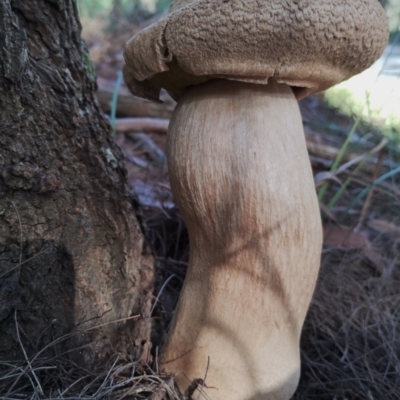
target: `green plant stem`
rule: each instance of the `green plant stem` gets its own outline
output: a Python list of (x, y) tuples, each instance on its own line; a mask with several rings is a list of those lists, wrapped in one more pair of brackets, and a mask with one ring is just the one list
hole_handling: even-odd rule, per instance
[(350, 184), (352, 180), (352, 176), (356, 174), (362, 167), (366, 162), (368, 158), (365, 158), (354, 170), (351, 175), (345, 181), (334, 195), (329, 202), (327, 206), (328, 209), (332, 209), (340, 198), (346, 189), (349, 184)]
[(113, 131), (113, 136), (114, 138), (116, 133), (115, 130), (116, 116), (117, 108), (117, 104), (119, 92), (123, 79), (123, 75), (121, 70), (118, 75), (118, 76), (114, 90), (112, 99), (111, 104), (111, 120), (110, 120)]
[(358, 202), (368, 194), (370, 190), (387, 179), (392, 177), (400, 173), (400, 167), (398, 167), (393, 170), (386, 173), (380, 177), (375, 180), (363, 190), (359, 193), (346, 209), (340, 217), (338, 222), (342, 222), (342, 221), (347, 214), (349, 210), (355, 206)]
[[(331, 167), (330, 172), (333, 173), (337, 170), (346, 152), (352, 138), (361, 120), (361, 113), (357, 118), (352, 127), (348, 135)], [(327, 181), (321, 188), (318, 193), (318, 198), (319, 202), (322, 202), (327, 190), (329, 186), (329, 184)]]

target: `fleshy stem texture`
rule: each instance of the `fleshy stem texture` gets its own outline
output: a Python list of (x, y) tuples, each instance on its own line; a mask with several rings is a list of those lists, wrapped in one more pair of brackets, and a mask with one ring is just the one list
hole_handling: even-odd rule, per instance
[[(264, 86), (230, 81), (216, 80), (192, 88), (181, 98), (173, 115), (168, 134), (168, 162), (173, 193), (189, 230), (191, 251), (188, 271), (169, 334), (161, 355), (161, 367), (166, 371), (176, 373), (176, 381), (182, 394), (192, 389), (194, 380), (206, 378), (199, 399), (228, 400), (288, 400), (297, 388), (300, 369), (299, 343), (301, 330), (314, 289), (320, 263), (322, 236), (320, 216), (298, 105), (289, 86), (272, 82)], [(197, 400), (199, 391), (191, 396)]]

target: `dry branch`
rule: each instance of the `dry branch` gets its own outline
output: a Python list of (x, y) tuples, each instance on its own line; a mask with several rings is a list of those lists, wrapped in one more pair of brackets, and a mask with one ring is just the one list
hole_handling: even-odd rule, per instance
[[(143, 117), (166, 118), (170, 117), (175, 106), (175, 103), (164, 91), (161, 96), (162, 103), (154, 103), (131, 95), (125, 87), (121, 87), (118, 95), (117, 104), (117, 117)], [(99, 79), (99, 87), (96, 94), (101, 108), (105, 113), (109, 114), (111, 109), (111, 105), (114, 89), (114, 83), (110, 83), (107, 81)]]
[(159, 163), (165, 162), (166, 158), (165, 154), (149, 136), (144, 133), (139, 132), (135, 133), (129, 133), (125, 136), (137, 144), (139, 149), (144, 149), (152, 161)]
[(119, 119), (116, 119), (115, 126), (116, 133), (137, 132), (166, 132), (168, 128), (169, 123), (169, 119), (145, 118), (123, 118)]

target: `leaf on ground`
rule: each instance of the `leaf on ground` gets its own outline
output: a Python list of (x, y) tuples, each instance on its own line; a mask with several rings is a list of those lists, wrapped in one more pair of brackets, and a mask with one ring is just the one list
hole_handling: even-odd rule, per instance
[(373, 219), (368, 222), (368, 226), (374, 230), (380, 233), (384, 233), (393, 235), (395, 238), (399, 238), (400, 240), (400, 226), (397, 226), (395, 223), (381, 219)]
[(328, 247), (340, 247), (348, 249), (362, 249), (367, 258), (375, 267), (379, 273), (383, 274), (385, 271), (385, 265), (383, 259), (376, 251), (368, 239), (367, 234), (362, 231), (355, 231), (349, 227), (339, 226), (325, 226), (323, 229), (324, 241), (324, 245)]
[(342, 226), (326, 226), (323, 228), (324, 240), (324, 245), (332, 247), (343, 247), (351, 249), (359, 249), (367, 247), (368, 240), (367, 236), (362, 232), (355, 231), (350, 228)]

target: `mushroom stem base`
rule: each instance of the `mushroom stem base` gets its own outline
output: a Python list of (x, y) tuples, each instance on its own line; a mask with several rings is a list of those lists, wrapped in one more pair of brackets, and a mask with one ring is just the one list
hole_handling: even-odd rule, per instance
[(235, 400), (288, 400), (298, 385), (300, 365), (299, 346), (300, 333), (311, 298), (319, 268), (322, 239), (320, 216), (298, 105), (289, 86), (272, 83), (265, 86), (220, 80), (193, 87), (181, 98), (171, 120), (168, 135), (168, 160), (172, 190), (189, 231), (191, 251), (188, 271), (169, 334), (161, 356), (162, 369), (176, 374), (176, 381), (181, 393), (190, 394), (195, 388), (194, 382), (200, 382), (206, 377), (202, 390), (192, 394), (192, 399)]

